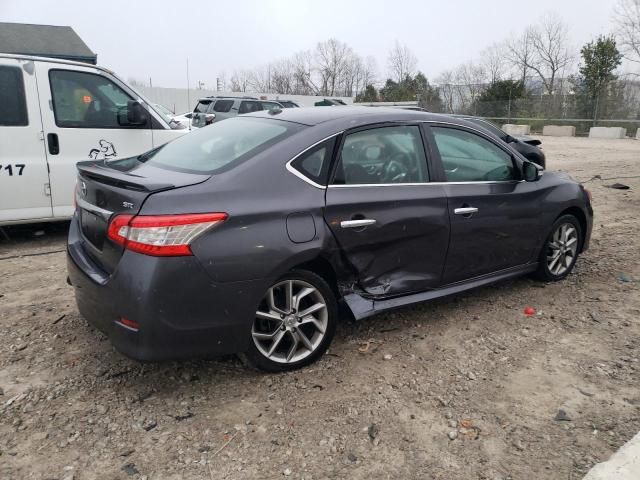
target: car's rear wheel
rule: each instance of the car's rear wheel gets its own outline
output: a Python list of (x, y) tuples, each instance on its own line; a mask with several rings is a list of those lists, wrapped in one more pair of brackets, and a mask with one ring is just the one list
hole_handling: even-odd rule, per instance
[(572, 215), (564, 215), (557, 219), (552, 228), (551, 232), (547, 238), (540, 254), (538, 270), (535, 275), (540, 279), (546, 281), (555, 281), (563, 279), (572, 271), (578, 256), (582, 240), (582, 230), (579, 221)]
[(324, 279), (314, 273), (306, 271), (292, 271), (273, 284), (265, 293), (257, 309), (250, 333), (251, 337), (249, 350), (240, 356), (253, 366), (265, 371), (276, 372), (296, 369), (314, 362), (326, 351), (334, 335), (337, 321), (337, 302), (331, 289)]

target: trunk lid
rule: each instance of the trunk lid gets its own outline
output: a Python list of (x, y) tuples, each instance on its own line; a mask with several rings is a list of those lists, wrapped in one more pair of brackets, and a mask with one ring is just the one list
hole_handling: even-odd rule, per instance
[(84, 249), (96, 264), (107, 273), (112, 273), (123, 253), (123, 248), (108, 239), (107, 235), (109, 222), (117, 214), (135, 215), (139, 212), (145, 200), (153, 193), (197, 184), (206, 181), (211, 175), (171, 171), (144, 163), (135, 158), (106, 162), (102, 160), (81, 162), (77, 163), (78, 175), (75, 197), (77, 206), (76, 210)]

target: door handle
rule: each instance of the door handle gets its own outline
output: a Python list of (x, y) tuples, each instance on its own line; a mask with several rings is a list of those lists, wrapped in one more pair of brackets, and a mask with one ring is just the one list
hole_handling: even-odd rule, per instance
[(376, 219), (356, 219), (358, 220), (353, 220), (341, 221), (340, 224), (341, 228), (360, 228), (376, 224)]
[(52, 155), (58, 155), (59, 153), (59, 142), (58, 135), (54, 133), (51, 133), (47, 134), (47, 141), (49, 152)]
[(474, 207), (460, 207), (462, 208), (457, 208), (454, 210), (454, 214), (459, 215), (470, 215), (478, 212), (478, 208)]

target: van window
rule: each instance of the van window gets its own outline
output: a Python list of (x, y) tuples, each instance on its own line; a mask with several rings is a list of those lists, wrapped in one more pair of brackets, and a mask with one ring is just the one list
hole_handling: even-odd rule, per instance
[(17, 67), (0, 66), (0, 126), (24, 126), (28, 125), (28, 120), (25, 93), (22, 71)]
[(51, 70), (49, 74), (56, 125), (60, 127), (73, 128), (140, 128), (140, 126), (121, 126), (118, 122), (118, 114), (121, 109), (126, 108), (127, 104), (132, 98), (117, 85), (104, 76), (90, 73), (65, 70)]
[(214, 107), (214, 111), (217, 112), (225, 113), (230, 111), (233, 105), (234, 101), (235, 100), (219, 100), (215, 103)]

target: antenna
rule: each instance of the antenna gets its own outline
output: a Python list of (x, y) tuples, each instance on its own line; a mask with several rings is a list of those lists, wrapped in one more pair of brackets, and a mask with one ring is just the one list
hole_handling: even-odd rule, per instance
[[(189, 88), (190, 90), (189, 71), (189, 61), (187, 56), (186, 61), (186, 65), (187, 85), (187, 97), (188, 107), (190, 110), (190, 93)], [(189, 120), (189, 130), (191, 130), (192, 121), (193, 115), (192, 116)]]

